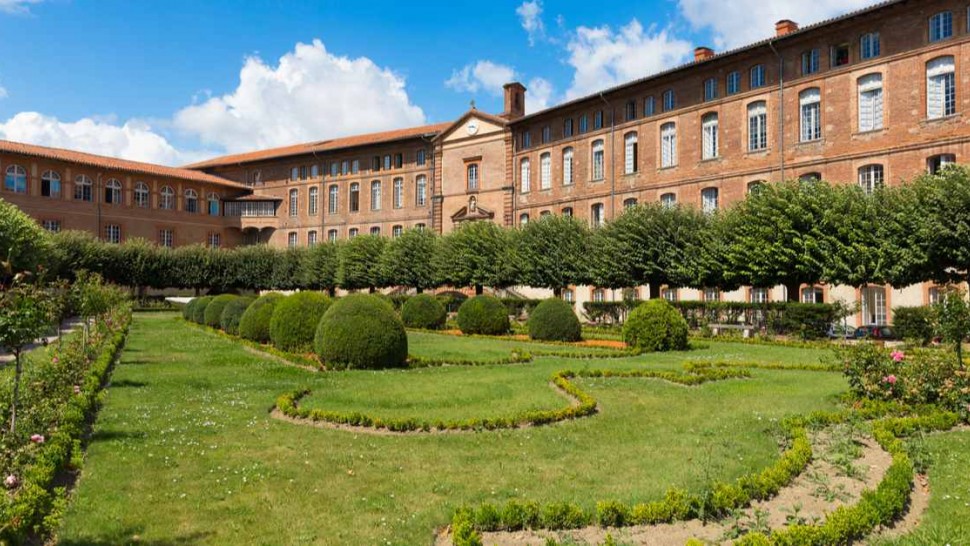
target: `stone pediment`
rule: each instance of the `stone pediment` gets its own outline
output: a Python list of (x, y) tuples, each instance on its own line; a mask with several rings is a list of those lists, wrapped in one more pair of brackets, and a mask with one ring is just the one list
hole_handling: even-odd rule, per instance
[(467, 206), (464, 206), (451, 216), (451, 220), (455, 223), (459, 223), (469, 221), (486, 220), (490, 220), (494, 219), (494, 212), (471, 203)]

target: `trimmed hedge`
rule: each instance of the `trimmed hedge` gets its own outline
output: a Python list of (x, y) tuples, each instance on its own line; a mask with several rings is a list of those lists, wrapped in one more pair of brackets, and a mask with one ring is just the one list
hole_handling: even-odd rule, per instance
[(460, 305), (456, 319), (460, 330), (465, 334), (494, 335), (503, 335), (509, 332), (511, 327), (507, 307), (497, 298), (485, 295), (481, 295), (468, 299)]
[(688, 326), (686, 321), (677, 310), (665, 300), (657, 299), (642, 303), (631, 312), (623, 328), (624, 341), (631, 347), (638, 350), (647, 352), (677, 350), (686, 350), (688, 346)]
[(213, 298), (206, 307), (204, 314), (204, 324), (209, 327), (220, 328), (221, 324), (221, 317), (226, 305), (240, 296), (229, 294), (223, 294)]
[(276, 304), (286, 296), (279, 293), (273, 292), (257, 298), (246, 310), (241, 317), (239, 327), (239, 336), (248, 340), (260, 343), (268, 343), (270, 339), (270, 324)]
[(195, 304), (193, 308), (192, 306), (190, 320), (198, 324), (205, 324), (205, 309), (214, 298), (213, 296), (205, 296), (191, 300)]
[(237, 297), (228, 303), (225, 307), (220, 318), (220, 328), (227, 333), (234, 335), (238, 335), (240, 322), (243, 315), (248, 308), (255, 300), (253, 297)]
[(278, 348), (285, 351), (304, 351), (312, 348), (317, 327), (321, 319), (331, 305), (331, 299), (320, 292), (307, 291), (296, 293), (286, 297), (275, 305), (269, 328), (271, 341)]
[(314, 348), (321, 361), (329, 368), (380, 369), (407, 366), (408, 340), (404, 325), (389, 302), (371, 295), (351, 294), (334, 302), (320, 320), (315, 333)]
[(405, 326), (409, 328), (426, 329), (433, 330), (442, 328), (445, 324), (447, 316), (445, 308), (436, 297), (426, 294), (419, 294), (406, 300), (401, 308), (401, 318)]
[(181, 310), (182, 316), (185, 320), (191, 320), (192, 316), (193, 316), (194, 308), (197, 303), (199, 298), (193, 298), (183, 305)]
[(925, 345), (931, 341), (935, 335), (934, 312), (932, 308), (927, 306), (920, 307), (898, 307), (893, 310), (893, 327), (897, 336), (902, 339)]
[(527, 324), (530, 338), (535, 340), (573, 342), (580, 341), (582, 337), (582, 330), (581, 325), (573, 309), (572, 305), (558, 298), (549, 298), (537, 305), (530, 314)]

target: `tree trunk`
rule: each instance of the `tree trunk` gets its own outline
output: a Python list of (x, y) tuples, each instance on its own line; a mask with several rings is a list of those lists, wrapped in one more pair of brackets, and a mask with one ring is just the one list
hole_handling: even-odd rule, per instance
[(484, 291), (484, 289), (483, 285), (475, 285), (475, 294), (478, 295), (483, 295)]
[(16, 419), (16, 415), (20, 384), (22, 372), (21, 351), (19, 350), (14, 351), (15, 359), (15, 378), (13, 390), (11, 409), (11, 415), (10, 430), (11, 434), (15, 434)]
[(328, 293), (331, 298), (335, 298), (336, 296), (336, 288), (334, 287), (332, 287), (328, 289)]
[(368, 289), (368, 293), (370, 294), (374, 294), (376, 291), (375, 287), (371, 287)]
[(561, 299), (563, 291), (563, 287), (557, 287), (553, 289), (554, 295), (554, 297)]
[(416, 294), (422, 294), (424, 290), (422, 287), (416, 287), (415, 290), (416, 290)]
[(785, 285), (787, 294), (787, 301), (793, 303), (799, 302), (799, 291), (801, 284), (796, 282), (794, 283), (790, 283)]
[(660, 283), (650, 282), (652, 283), (648, 283), (649, 299), (660, 299), (661, 295)]

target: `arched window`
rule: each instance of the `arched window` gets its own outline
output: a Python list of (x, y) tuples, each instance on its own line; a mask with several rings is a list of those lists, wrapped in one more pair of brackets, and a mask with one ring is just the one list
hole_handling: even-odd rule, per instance
[(768, 137), (767, 114), (766, 101), (758, 101), (749, 104), (747, 108), (748, 118), (748, 147), (750, 152), (764, 151), (767, 147)]
[(392, 238), (396, 238), (400, 237), (403, 233), (403, 227), (400, 225), (394, 225), (392, 228)]
[(605, 179), (605, 163), (604, 140), (597, 140), (592, 143), (591, 151), (592, 159), (592, 180), (596, 181)]
[(563, 175), (563, 186), (573, 185), (573, 156), (574, 152), (572, 147), (568, 147), (563, 150), (562, 162), (563, 161), (562, 169)]
[(339, 200), (339, 187), (335, 184), (329, 185), (328, 194), (328, 212), (331, 214), (335, 214), (338, 212)]
[(294, 217), (298, 216), (298, 189), (290, 189), (289, 192), (289, 216)]
[(799, 94), (800, 108), (800, 139), (803, 143), (821, 139), (821, 101), (819, 88), (811, 88), (803, 91)]
[(625, 174), (635, 174), (638, 170), (638, 134), (635, 132), (629, 132), (624, 137), (624, 170)]
[(114, 204), (118, 205), (122, 204), (122, 183), (116, 179), (110, 179), (105, 183), (104, 198), (104, 203), (109, 204)]
[(531, 188), (531, 167), (529, 158), (523, 158), (520, 163), (520, 193), (528, 193)]
[(175, 208), (175, 192), (170, 186), (163, 186), (160, 191), (159, 206), (160, 209), (171, 210)]
[(375, 226), (370, 228), (369, 234), (372, 236), (380, 236), (381, 232), (381, 228), (379, 226)]
[(404, 183), (403, 178), (395, 178), (393, 181), (393, 196), (392, 194), (393, 208), (399, 209), (403, 207)]
[(860, 132), (872, 131), (882, 129), (883, 125), (883, 94), (882, 75), (877, 73), (863, 76), (858, 81), (859, 104), (858, 109), (858, 123)]
[(58, 172), (47, 170), (49, 171), (44, 172), (41, 178), (41, 194), (43, 197), (56, 198), (60, 198), (61, 194), (61, 178)]
[(355, 182), (350, 184), (349, 191), (349, 208), (350, 212), (358, 212), (360, 208), (360, 184)]
[(380, 181), (371, 181), (371, 210), (376, 211), (381, 210), (382, 192), (382, 185)]
[(525, 213), (521, 213), (519, 219), (519, 223), (520, 227), (523, 227), (527, 225), (529, 221), (529, 214)]
[(84, 175), (79, 175), (75, 178), (74, 185), (74, 199), (81, 201), (92, 201), (92, 182), (90, 178)]
[(672, 193), (665, 193), (660, 196), (660, 201), (662, 206), (666, 208), (671, 208), (676, 206), (677, 200), (676, 194)]
[(677, 165), (677, 144), (676, 125), (672, 122), (662, 125), (661, 130), (661, 168), (668, 168)]
[(354, 238), (359, 235), (359, 229), (357, 228), (350, 228), (348, 231), (348, 238)]
[(702, 121), (702, 159), (713, 159), (718, 157), (719, 153), (719, 128), (718, 115), (715, 113), (710, 113), (703, 116)]
[(822, 175), (818, 172), (808, 172), (810, 173), (805, 173), (799, 176), (799, 182), (804, 183), (814, 183), (822, 180)]
[(298, 236), (297, 232), (289, 232), (288, 235), (288, 247), (293, 248), (297, 246), (298, 244)]
[(551, 154), (547, 152), (540, 155), (540, 190), (546, 190), (551, 189)]
[(630, 100), (626, 103), (625, 112), (625, 121), (631, 121), (636, 119), (636, 100)]
[(927, 64), (927, 118), (936, 119), (956, 114), (956, 102), (955, 98), (956, 89), (954, 57), (950, 56), (935, 58)]
[(211, 216), (220, 216), (220, 200), (219, 196), (215, 193), (209, 193), (207, 198), (208, 204), (208, 214)]
[(135, 205), (140, 208), (150, 208), (150, 191), (148, 186), (143, 182), (136, 182), (134, 190), (134, 195)]
[(601, 203), (596, 203), (591, 206), (591, 211), (590, 220), (591, 226), (595, 228), (603, 226), (605, 223), (605, 206)]
[(930, 174), (938, 174), (948, 166), (956, 163), (956, 156), (953, 154), (940, 154), (930, 157), (927, 161), (927, 172)]
[(636, 207), (639, 201), (635, 198), (628, 198), (623, 201), (623, 207), (624, 209), (628, 209)]
[(27, 193), (27, 183), (26, 170), (22, 167), (18, 165), (9, 165), (6, 170), (5, 183), (4, 185), (6, 190), (17, 193)]
[(308, 246), (314, 246), (317, 242), (318, 234), (316, 230), (312, 230), (307, 232), (307, 242)]
[(416, 206), (425, 206), (427, 199), (427, 184), (425, 175), (419, 175), (416, 179), (415, 189), (416, 193), (415, 197), (416, 199)]
[(952, 37), (953, 33), (953, 19), (951, 11), (943, 11), (932, 16), (929, 20), (929, 41), (934, 42), (946, 39)]
[(479, 167), (477, 163), (472, 163), (467, 165), (466, 172), (466, 185), (468, 190), (471, 191), (477, 190), (479, 185)]
[(567, 302), (572, 304), (575, 300), (575, 295), (573, 289), (564, 289), (562, 292), (562, 299)]
[(572, 217), (573, 215), (573, 208), (571, 207), (564, 207), (561, 212), (563, 216)]
[(319, 207), (318, 205), (319, 199), (319, 188), (315, 186), (309, 188), (308, 193), (308, 213), (311, 217), (317, 215)]
[(702, 191), (702, 211), (709, 214), (714, 212), (718, 209), (719, 191), (717, 188), (707, 188)]
[(601, 288), (595, 288), (592, 293), (592, 298), (594, 302), (606, 302), (606, 291)]
[(336, 229), (330, 229), (332, 230), (328, 230), (327, 237), (328, 241), (331, 242), (336, 242), (338, 237), (338, 233)]
[(862, 166), (858, 171), (859, 179), (859, 184), (866, 194), (871, 194), (879, 187), (883, 185), (884, 179), (884, 170), (882, 165), (876, 164)]
[(552, 215), (551, 211), (547, 210), (544, 210), (540, 212), (540, 218), (543, 218), (548, 217)]
[(185, 196), (184, 211), (191, 213), (198, 213), (198, 196), (196, 190), (191, 189), (186, 190), (184, 196)]
[(747, 194), (751, 195), (752, 194), (756, 194), (762, 190), (766, 186), (766, 182), (763, 180), (758, 180), (747, 183)]

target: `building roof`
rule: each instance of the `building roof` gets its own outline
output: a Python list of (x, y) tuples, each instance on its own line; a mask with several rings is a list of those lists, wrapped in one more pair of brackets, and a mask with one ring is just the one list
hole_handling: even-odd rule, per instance
[(382, 132), (366, 134), (300, 144), (223, 156), (185, 166), (186, 169), (201, 169), (246, 163), (256, 161), (332, 151), (425, 136), (435, 136), (453, 124), (448, 122)]
[(259, 193), (253, 193), (251, 194), (243, 195), (243, 196), (232, 199), (234, 201), (283, 201), (282, 198), (270, 195)]
[(689, 62), (672, 68), (621, 84), (538, 111), (511, 121), (510, 125), (524, 121), (528, 121), (553, 111), (575, 105), (590, 100), (596, 99), (600, 96), (626, 90), (646, 82), (731, 56), (748, 52), (769, 44), (789, 40), (826, 26), (836, 24), (850, 19), (869, 14), (894, 5), (903, 3), (909, 0), (884, 0), (866, 7), (835, 17), (801, 27), (797, 30), (780, 36), (773, 36), (751, 44), (716, 54), (703, 60)]
[(247, 186), (219, 177), (196, 171), (182, 168), (164, 166), (57, 148), (28, 144), (0, 139), (0, 152), (12, 153), (40, 157), (52, 160), (64, 161), (101, 169), (128, 172), (152, 176), (160, 176), (213, 184), (228, 187), (243, 189), (248, 189)]
[(469, 118), (474, 117), (478, 117), (485, 120), (490, 121), (500, 126), (504, 127), (509, 124), (509, 119), (484, 112), (472, 107), (456, 120), (444, 126), (435, 138), (440, 139), (451, 132), (454, 128), (458, 127), (462, 124)]

